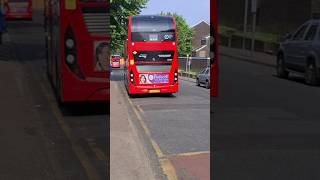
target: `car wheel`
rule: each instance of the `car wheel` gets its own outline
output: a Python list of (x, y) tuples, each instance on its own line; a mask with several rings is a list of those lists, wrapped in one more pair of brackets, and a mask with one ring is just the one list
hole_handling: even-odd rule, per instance
[(200, 83), (198, 77), (196, 80), (196, 85), (199, 86), (200, 86)]
[(305, 79), (306, 83), (309, 85), (316, 85), (320, 82), (319, 81), (316, 74), (316, 68), (314, 63), (310, 63), (306, 66)]
[(289, 74), (289, 72), (285, 70), (285, 65), (284, 61), (283, 56), (278, 56), (277, 63), (277, 76), (281, 78), (288, 78)]
[(206, 88), (209, 89), (210, 89), (210, 84), (208, 80), (206, 82)]

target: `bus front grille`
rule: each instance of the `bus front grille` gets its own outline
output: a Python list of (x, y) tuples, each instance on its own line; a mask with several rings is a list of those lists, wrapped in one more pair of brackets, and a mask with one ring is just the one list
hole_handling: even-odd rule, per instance
[(90, 9), (89, 11), (87, 6), (86, 9), (83, 9), (83, 15), (84, 21), (86, 25), (87, 29), (90, 34), (107, 35), (110, 33), (110, 28), (109, 30), (110, 24), (110, 15), (108, 11), (103, 12), (99, 9)]

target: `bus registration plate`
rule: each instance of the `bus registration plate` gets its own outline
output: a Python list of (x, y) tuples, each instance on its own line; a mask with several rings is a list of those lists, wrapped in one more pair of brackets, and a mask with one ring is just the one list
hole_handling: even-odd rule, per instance
[(160, 89), (151, 89), (153, 90), (149, 90), (149, 93), (160, 93)]

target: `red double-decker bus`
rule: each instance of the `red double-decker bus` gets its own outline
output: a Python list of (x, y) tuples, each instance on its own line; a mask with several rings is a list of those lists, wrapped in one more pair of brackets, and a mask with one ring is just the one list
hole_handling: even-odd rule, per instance
[(25, 19), (32, 20), (33, 13), (32, 6), (32, 0), (7, 0), (6, 3), (5, 7), (4, 5), (5, 15), (6, 19), (10, 20), (19, 19)]
[(46, 28), (47, 66), (48, 76), (51, 81), (59, 101), (63, 103), (68, 102), (108, 101), (109, 97), (109, 76), (110, 48), (109, 43), (110, 39), (109, 26), (110, 22), (109, 11), (110, 2), (105, 0), (48, 0), (45, 14), (46, 15), (45, 22)]
[(211, 28), (210, 30), (211, 36), (211, 43), (210, 47), (211, 51), (211, 75), (211, 90), (210, 92), (211, 96), (215, 97), (218, 96), (218, 82), (219, 78), (218, 77), (219, 73), (219, 69), (218, 65), (219, 61), (218, 48), (218, 16), (217, 1), (215, 0), (211, 0), (210, 12), (211, 18), (210, 24)]
[(128, 37), (126, 51), (127, 56), (124, 71), (124, 79), (125, 85), (129, 94), (146, 94), (155, 93), (170, 94), (178, 92), (178, 61), (177, 40), (176, 23), (174, 17), (160, 16), (145, 15), (141, 16), (135, 16), (129, 17), (128, 30)]

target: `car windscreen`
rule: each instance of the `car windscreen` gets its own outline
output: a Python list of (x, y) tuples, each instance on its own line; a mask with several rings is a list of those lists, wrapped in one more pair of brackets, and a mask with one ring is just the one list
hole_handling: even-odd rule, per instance
[(132, 17), (132, 41), (135, 42), (174, 42), (176, 39), (174, 21), (172, 17), (156, 16), (135, 16), (137, 17)]

